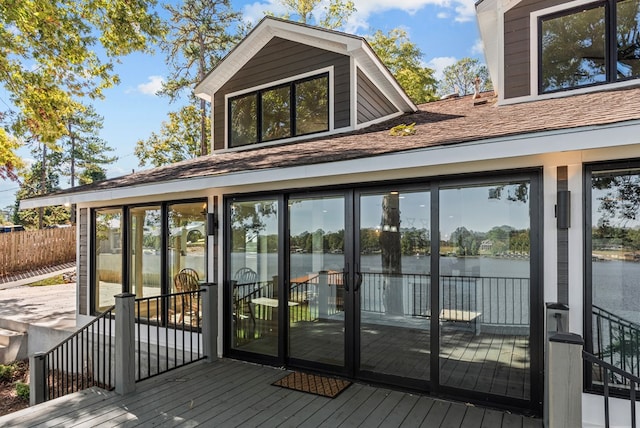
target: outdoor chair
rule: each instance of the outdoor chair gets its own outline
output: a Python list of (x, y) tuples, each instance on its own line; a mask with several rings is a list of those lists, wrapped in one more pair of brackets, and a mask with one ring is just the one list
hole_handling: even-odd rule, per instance
[(236, 309), (241, 306), (247, 305), (249, 315), (255, 327), (255, 318), (252, 307), (251, 299), (257, 295), (259, 291), (259, 286), (257, 282), (257, 273), (250, 268), (245, 267), (239, 269), (234, 275), (233, 279), (231, 282), (235, 305)]
[[(174, 278), (175, 291), (179, 293), (184, 293), (196, 291), (199, 289), (199, 277), (196, 271), (189, 268), (185, 268), (178, 273)], [(175, 323), (183, 323), (185, 312), (189, 314), (193, 324), (193, 314), (196, 313), (196, 322), (200, 314), (197, 313), (199, 308), (194, 308), (194, 296), (191, 294), (183, 294), (180, 296), (181, 302), (181, 306), (179, 312), (179, 316)]]

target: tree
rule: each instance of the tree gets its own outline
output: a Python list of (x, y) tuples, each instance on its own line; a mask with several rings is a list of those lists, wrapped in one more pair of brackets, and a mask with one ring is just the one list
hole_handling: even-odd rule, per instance
[[(185, 0), (179, 8), (169, 5), (164, 6), (171, 15), (168, 26), (168, 36), (162, 44), (163, 51), (167, 54), (167, 64), (171, 72), (160, 93), (166, 95), (173, 101), (180, 97), (182, 91), (186, 88), (191, 88), (205, 77), (206, 73), (213, 68), (238, 40), (228, 32), (230, 26), (239, 20), (240, 14), (231, 10), (230, 0)], [(209, 131), (207, 125), (208, 112), (205, 100), (199, 100), (200, 112), (200, 125), (199, 130), (200, 154), (205, 155), (208, 151)], [(194, 105), (197, 100), (192, 97)]]
[[(136, 51), (147, 51), (151, 43), (159, 39), (163, 31), (160, 19), (152, 10), (157, 0), (140, 0), (136, 1), (120, 0), (105, 1), (93, 0), (3, 0), (0, 4), (0, 81), (19, 113), (13, 121), (13, 129), (16, 135), (31, 134), (39, 141), (53, 147), (60, 137), (66, 134), (65, 119), (81, 109), (79, 98), (102, 98), (104, 89), (119, 83), (119, 79), (113, 70), (114, 64), (120, 57)], [(5, 129), (0, 134), (1, 159), (3, 175), (12, 174), (16, 164), (12, 154), (16, 148), (15, 141)]]
[(433, 75), (433, 70), (422, 66), (421, 59), (423, 54), (417, 46), (410, 41), (406, 31), (396, 28), (385, 35), (380, 29), (371, 37), (366, 38), (374, 51), (391, 72), (405, 91), (414, 102), (419, 104), (435, 100), (436, 81)]
[(0, 128), (0, 179), (4, 180), (6, 179), (17, 180), (17, 170), (23, 166), (23, 162), (17, 155), (15, 151), (19, 148), (21, 144), (17, 139), (6, 133), (4, 129)]
[[(280, 0), (280, 3), (287, 8), (288, 12), (283, 18), (290, 19), (292, 14), (297, 17), (297, 21), (307, 24), (312, 24), (331, 29), (341, 28), (348, 19), (356, 10), (353, 1), (349, 0), (331, 0), (327, 3), (320, 0)], [(314, 19), (314, 12), (319, 19)]]
[[(20, 200), (52, 192), (60, 189), (59, 184), (59, 177), (57, 173), (51, 166), (43, 168), (42, 160), (33, 164), (30, 169), (22, 175), (20, 188), (16, 194), (16, 199), (13, 220), (14, 223), (23, 225), (27, 228), (41, 228), (50, 225), (67, 223), (70, 218), (70, 213), (69, 209), (63, 206), (54, 206), (38, 209), (19, 210), (19, 204)], [(47, 165), (59, 165), (62, 155), (58, 152), (54, 152), (47, 157)], [(45, 178), (43, 187), (42, 178), (43, 174)]]
[[(156, 167), (196, 157), (200, 154), (200, 123), (201, 117), (197, 107), (193, 105), (187, 105), (177, 112), (170, 112), (168, 121), (162, 123), (160, 134), (153, 132), (148, 139), (137, 141), (134, 153), (138, 157), (140, 166), (150, 164)], [(210, 128), (210, 118), (205, 117), (205, 126)]]
[(103, 124), (103, 117), (97, 114), (93, 106), (87, 106), (82, 112), (77, 112), (66, 119), (65, 123), (68, 133), (61, 139), (64, 150), (62, 161), (69, 165), (69, 170), (64, 173), (70, 177), (70, 187), (75, 187), (77, 177), (83, 183), (91, 182), (103, 176), (105, 170), (100, 166), (114, 163), (118, 157), (108, 155), (107, 152), (112, 152), (113, 148), (109, 147), (106, 142), (97, 135)]
[(451, 93), (457, 93), (462, 96), (475, 93), (475, 84), (476, 78), (479, 78), (479, 91), (482, 92), (492, 90), (492, 83), (489, 76), (487, 67), (479, 62), (478, 60), (466, 57), (460, 60), (454, 64), (447, 67), (443, 71), (443, 77), (438, 85), (440, 94), (443, 95)]

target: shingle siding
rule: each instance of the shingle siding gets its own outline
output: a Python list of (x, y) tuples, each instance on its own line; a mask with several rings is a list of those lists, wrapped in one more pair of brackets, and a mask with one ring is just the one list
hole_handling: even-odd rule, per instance
[(504, 99), (531, 95), (530, 80), (531, 80), (530, 19), (531, 12), (561, 4), (566, 2), (561, 0), (525, 0), (512, 9), (506, 12), (504, 18)]
[(81, 208), (79, 211), (79, 219), (78, 223), (79, 231), (79, 247), (77, 257), (77, 264), (78, 302), (77, 306), (80, 314), (88, 315), (88, 310), (87, 306), (88, 298), (88, 268), (89, 262), (88, 253), (89, 217), (87, 208)]
[(356, 76), (358, 80), (357, 91), (357, 119), (359, 125), (397, 112), (397, 109), (393, 105), (382, 93), (364, 74), (359, 68)]
[(330, 66), (334, 66), (334, 129), (350, 126), (350, 92), (349, 88), (350, 74), (350, 61), (348, 56), (335, 53), (306, 45), (275, 37), (270, 41), (252, 58), (214, 95), (214, 150), (225, 149), (225, 94), (232, 93), (284, 79)]

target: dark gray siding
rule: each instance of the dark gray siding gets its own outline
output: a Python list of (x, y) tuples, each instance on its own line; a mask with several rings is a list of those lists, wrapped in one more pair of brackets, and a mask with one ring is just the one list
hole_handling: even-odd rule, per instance
[(526, 0), (507, 12), (504, 17), (504, 60), (504, 78), (505, 86), (504, 95), (505, 99), (531, 95), (530, 84), (530, 61), (531, 57), (530, 46), (530, 16), (531, 12), (564, 3), (564, 0)]
[(334, 128), (341, 128), (350, 126), (350, 92), (349, 88), (350, 74), (350, 62), (349, 57), (306, 45), (275, 37), (268, 43), (214, 95), (214, 150), (224, 149), (225, 134), (226, 130), (225, 121), (225, 94), (231, 93), (308, 72), (333, 65), (334, 69)]
[(358, 115), (357, 120), (359, 124), (371, 121), (397, 112), (397, 110), (393, 105), (382, 93), (364, 74), (359, 68), (357, 74), (358, 79), (357, 96), (357, 103)]
[(89, 221), (87, 208), (81, 208), (79, 211), (79, 219), (78, 223), (79, 231), (79, 248), (77, 256), (77, 267), (78, 299), (77, 305), (79, 313), (84, 315), (88, 315), (87, 299), (88, 295), (88, 273), (89, 269), (88, 250)]

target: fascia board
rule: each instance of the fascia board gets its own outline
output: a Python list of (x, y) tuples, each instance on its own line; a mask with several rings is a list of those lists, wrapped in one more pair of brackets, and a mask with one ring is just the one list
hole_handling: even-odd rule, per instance
[(35, 208), (54, 205), (92, 203), (158, 195), (164, 198), (169, 194), (192, 192), (215, 188), (223, 188), (289, 181), (288, 186), (294, 180), (325, 178), (334, 176), (379, 173), (441, 166), (531, 156), (538, 156), (564, 152), (603, 149), (609, 150), (626, 146), (640, 147), (640, 119), (609, 125), (592, 126), (575, 129), (550, 131), (476, 141), (449, 146), (436, 146), (371, 157), (332, 163), (329, 169), (324, 163), (280, 169), (274, 168), (252, 171), (245, 171), (228, 174), (146, 184), (121, 188), (36, 198), (21, 201), (21, 209)]

